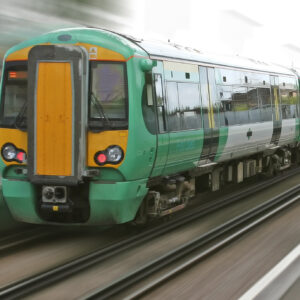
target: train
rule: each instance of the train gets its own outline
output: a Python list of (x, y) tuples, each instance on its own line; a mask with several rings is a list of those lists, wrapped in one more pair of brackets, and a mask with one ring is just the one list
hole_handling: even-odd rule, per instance
[(233, 57), (207, 54), (195, 49), (174, 44), (140, 39), (103, 29), (93, 28), (71, 28), (51, 32), (17, 45), (8, 50), (4, 57), (1, 86), (0, 141), (1, 153), (0, 166), (3, 197), (15, 220), (34, 224), (109, 225), (126, 223), (143, 224), (152, 218), (159, 218), (176, 212), (186, 207), (193, 196), (204, 191), (217, 191), (229, 183), (239, 183), (252, 176), (259, 174), (272, 176), (300, 161), (299, 78), (297, 73), (289, 68), (237, 56)]

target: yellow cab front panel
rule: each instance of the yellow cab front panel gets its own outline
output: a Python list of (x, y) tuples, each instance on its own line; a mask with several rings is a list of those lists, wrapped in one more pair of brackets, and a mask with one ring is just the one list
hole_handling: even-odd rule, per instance
[(72, 90), (72, 83), (71, 64), (67, 62), (40, 62), (38, 68), (36, 106), (36, 175), (47, 175), (72, 176), (72, 140), (73, 125), (72, 116), (73, 103)]

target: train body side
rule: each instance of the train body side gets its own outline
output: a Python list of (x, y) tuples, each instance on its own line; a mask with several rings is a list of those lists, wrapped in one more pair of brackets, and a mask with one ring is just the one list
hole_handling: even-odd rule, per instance
[[(2, 151), (0, 162), (4, 198), (15, 220), (33, 223), (104, 224), (126, 223), (133, 220), (145, 199), (160, 204), (150, 208), (150, 214), (157, 216), (163, 212), (171, 212), (173, 203), (176, 207), (184, 207), (186, 199), (197, 189), (209, 186), (213, 190), (219, 189), (221, 174), (229, 183), (236, 172), (239, 179), (245, 175), (260, 173), (278, 164), (278, 169), (290, 166), (292, 154), (299, 155), (299, 86), (295, 84), (296, 76), (287, 70), (283, 73), (230, 65), (224, 66), (209, 60), (204, 63), (178, 57), (154, 56), (142, 47), (121, 36), (100, 30), (86, 29), (73, 29), (54, 32), (12, 48), (5, 56), (2, 80), (2, 115), (4, 103), (3, 89), (28, 69), (28, 105), (22, 106), (11, 124), (6, 123), (1, 115), (0, 144)], [(122, 97), (124, 101), (121, 120), (105, 115), (105, 97)], [(20, 153), (28, 154), (28, 161), (4, 160), (3, 148), (12, 143)], [(121, 93), (118, 88), (100, 99), (96, 92), (101, 85), (103, 75), (107, 89), (116, 81), (120, 82)], [(67, 198), (60, 202), (47, 201), (45, 194), (48, 190), (66, 193)], [(120, 160), (116, 163), (106, 162), (110, 149), (121, 148)], [(27, 109), (27, 127), (21, 127), (25, 115), (20, 112)], [(248, 107), (248, 100), (256, 93), (256, 103)], [(268, 92), (264, 99), (258, 97), (260, 89)], [(98, 82), (94, 83), (94, 72), (99, 72)], [(113, 105), (109, 107), (113, 116), (117, 110)], [(170, 187), (169, 194), (164, 195), (166, 185)], [(60, 83), (70, 82), (68, 89)], [(230, 78), (232, 74), (236, 81), (232, 83)]]
[[(178, 172), (183, 172), (195, 167), (208, 166), (217, 163), (226, 163), (260, 154), (265, 157), (276, 149), (286, 146), (296, 147), (299, 140), (299, 87), (295, 76), (291, 72), (286, 74), (277, 74), (252, 70), (246, 71), (240, 68), (231, 67), (231, 68), (215, 65), (207, 66), (199, 64), (195, 65), (189, 62), (176, 62), (167, 59), (159, 62), (153, 70), (154, 94), (156, 90), (157, 78), (162, 81), (161, 93), (164, 104), (157, 107), (157, 120), (158, 145), (157, 158), (151, 176), (169, 175)], [(185, 85), (195, 90), (194, 95), (190, 96), (196, 99), (193, 107), (183, 109), (180, 93)], [(246, 109), (242, 106), (254, 94), (256, 105)], [(226, 72), (232, 72), (237, 78), (233, 83), (225, 76)], [(184, 114), (190, 115), (192, 119), (188, 125), (184, 124)], [(260, 94), (267, 92), (269, 93), (264, 100), (259, 99)], [(247, 98), (235, 102), (235, 97), (242, 96)], [(164, 120), (158, 112), (163, 110), (165, 115)], [(209, 80), (204, 77), (200, 78), (202, 70)], [(260, 81), (255, 82), (256, 77), (260, 77)], [(211, 78), (205, 69), (212, 73)], [(171, 103), (176, 98), (177, 104)], [(172, 85), (176, 88), (171, 90)]]

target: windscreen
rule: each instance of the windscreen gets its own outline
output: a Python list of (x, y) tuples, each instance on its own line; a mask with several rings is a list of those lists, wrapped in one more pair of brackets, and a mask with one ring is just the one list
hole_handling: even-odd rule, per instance
[(6, 66), (3, 81), (2, 97), (1, 106), (1, 119), (0, 121), (1, 127), (22, 129), (26, 128), (26, 115), (27, 93), (27, 65), (24, 63), (11, 63)]
[(108, 129), (118, 129), (127, 128), (128, 124), (127, 93), (127, 86), (125, 68), (125, 63), (103, 62), (96, 62), (91, 62), (89, 108), (89, 124), (90, 128), (107, 130)]

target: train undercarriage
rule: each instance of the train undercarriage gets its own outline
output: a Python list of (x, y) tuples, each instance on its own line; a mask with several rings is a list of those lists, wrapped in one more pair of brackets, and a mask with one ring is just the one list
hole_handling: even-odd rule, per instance
[(174, 175), (151, 179), (148, 183), (149, 191), (142, 203), (134, 221), (136, 225), (145, 224), (149, 219), (163, 217), (169, 215), (185, 208), (188, 204), (189, 200), (196, 196), (200, 192), (210, 191), (214, 192), (218, 191), (227, 184), (237, 184), (254, 176), (261, 175), (268, 178), (275, 176), (281, 172), (295, 164), (300, 164), (300, 144), (296, 143), (282, 147), (275, 147), (265, 152), (256, 154), (252, 156), (218, 164), (211, 164), (189, 171)]

